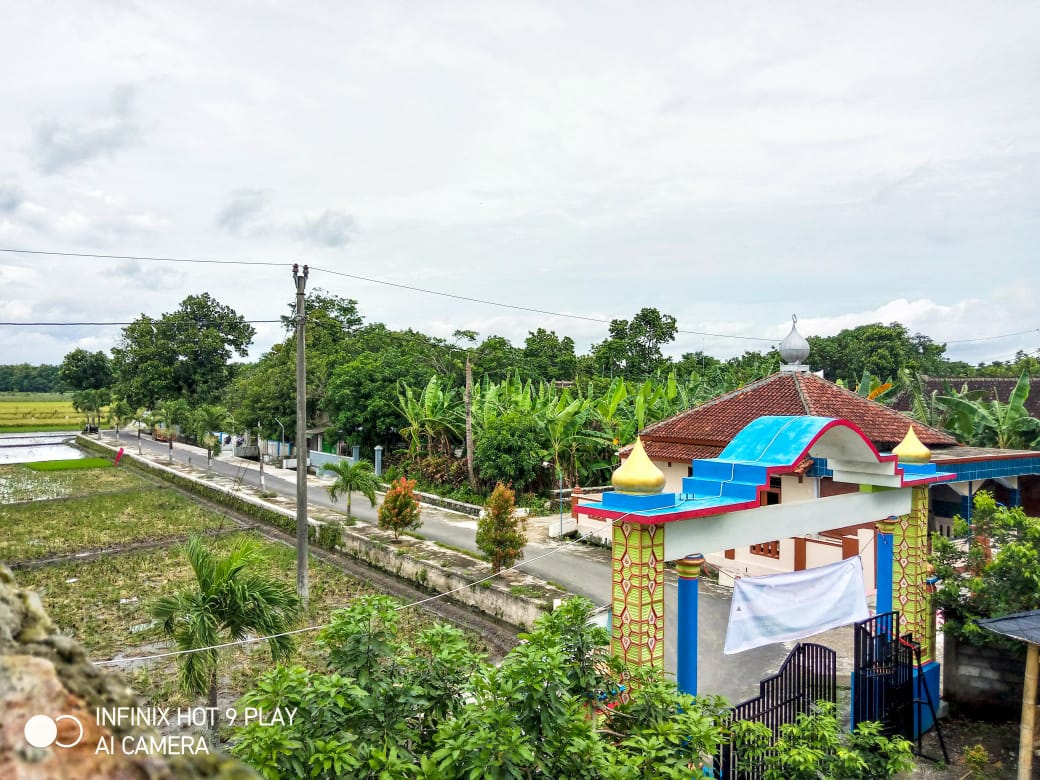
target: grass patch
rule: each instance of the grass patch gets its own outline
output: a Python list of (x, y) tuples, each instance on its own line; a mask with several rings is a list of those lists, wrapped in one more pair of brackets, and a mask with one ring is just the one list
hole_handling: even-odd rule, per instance
[[(28, 467), (29, 463), (0, 465), (0, 505), (17, 502), (60, 498), (72, 495), (113, 491), (128, 488), (149, 486), (153, 483), (126, 469), (65, 470), (56, 472), (36, 471)], [(7, 530), (6, 520), (0, 520), (0, 529)], [(8, 517), (5, 509), (3, 517)]]
[(438, 547), (474, 558), (481, 560), (487, 560), (486, 556), (482, 553), (478, 551), (473, 551), (465, 548), (434, 540), (430, 540)]
[[(0, 559), (11, 562), (34, 560), (53, 556), (107, 548), (123, 544), (164, 538), (226, 527), (231, 521), (203, 508), (173, 489), (145, 483), (141, 486), (80, 498), (66, 498), (47, 501), (33, 501), (5, 507), (0, 536)], [(87, 475), (91, 472), (69, 472)]]
[[(17, 583), (37, 591), (51, 617), (63, 631), (81, 641), (94, 661), (151, 654), (166, 650), (166, 640), (149, 615), (149, 605), (160, 596), (191, 585), (195, 578), (180, 544), (168, 548), (108, 557), (90, 562), (69, 563), (16, 572)], [(348, 605), (360, 596), (375, 593), (374, 589), (321, 560), (310, 559), (310, 612), (304, 625), (326, 624), (334, 610)], [(272, 665), (266, 645), (259, 643), (221, 651), (223, 697), (236, 697), (253, 685), (258, 675)], [(163, 706), (182, 706), (188, 703), (177, 688), (176, 658), (156, 660), (128, 675), (133, 686), (149, 698), (151, 703)], [(295, 550), (289, 546), (260, 539), (268, 555), (263, 567), (264, 573), (295, 586)], [(315, 669), (324, 668), (324, 657), (313, 644), (317, 632), (306, 632), (297, 636), (298, 651), (293, 661)], [(413, 637), (436, 620), (420, 609), (401, 611), (402, 637)], [(226, 551), (244, 532), (206, 542), (217, 553)], [(470, 642), (480, 648), (479, 639), (470, 634)]]
[(47, 472), (77, 470), (87, 469), (110, 468), (114, 465), (112, 461), (102, 458), (79, 458), (81, 459), (45, 461), (36, 462), (25, 464), (29, 469), (39, 472)]

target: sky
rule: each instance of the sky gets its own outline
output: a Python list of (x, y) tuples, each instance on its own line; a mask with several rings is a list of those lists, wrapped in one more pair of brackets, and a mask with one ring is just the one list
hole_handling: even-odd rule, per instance
[[(508, 337), (517, 346), (539, 326), (573, 338), (580, 353), (607, 337), (607, 322), (652, 306), (677, 318), (680, 335), (665, 351), (674, 356), (699, 350), (723, 358), (772, 346), (785, 336), (796, 313), (801, 334), (826, 336), (863, 323), (897, 321), (948, 345), (947, 357), (976, 363), (1040, 350), (1040, 46), (1040, 4), (1028, 2), (544, 2), (537, 0), (462, 2), (61, 2), (6, 4), (0, 41), (0, 249), (217, 260), (264, 260), (276, 266), (193, 264), (0, 252), (0, 322), (118, 322), (175, 311), (185, 296), (206, 292), (250, 320), (276, 320), (293, 300), (292, 262), (311, 265), (308, 286), (356, 300), (366, 320), (449, 338), (457, 328)], [(120, 338), (118, 325), (0, 325), (0, 363), (58, 363), (73, 349), (109, 350)], [(253, 360), (284, 336), (277, 325), (258, 322)], [(402, 289), (395, 284), (552, 312), (538, 313)]]

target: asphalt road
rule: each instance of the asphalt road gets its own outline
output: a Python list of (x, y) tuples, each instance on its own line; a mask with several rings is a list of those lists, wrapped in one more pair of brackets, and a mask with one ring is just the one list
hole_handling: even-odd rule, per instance
[[(718, 693), (735, 702), (758, 694), (758, 680), (775, 672), (786, 656), (785, 647), (774, 645), (728, 656), (722, 653), (728, 619), (730, 601), (728, 592), (709, 583), (701, 583), (699, 603), (699, 685), (701, 693)], [(611, 597), (610, 555), (608, 549), (551, 540), (537, 540), (525, 546), (522, 569), (573, 593), (587, 597), (598, 606), (609, 604)], [(462, 549), (475, 551), (476, 519), (434, 507), (423, 506), (421, 536)], [(250, 485), (260, 486), (259, 465), (254, 462), (224, 457), (212, 460), (210, 467), (214, 472)], [(295, 473), (265, 467), (265, 488), (295, 498), (296, 490)], [(206, 469), (206, 457), (203, 449), (175, 443), (173, 450), (173, 460)], [(308, 503), (345, 510), (345, 503), (332, 503), (320, 478), (308, 477)], [(675, 671), (676, 624), (673, 618), (665, 623), (665, 669), (669, 674)], [(363, 496), (354, 495), (351, 514), (367, 522), (376, 523), (376, 511)], [(667, 616), (675, 616), (677, 589), (673, 572), (666, 575), (665, 606)], [(169, 452), (168, 444), (141, 436), (141, 451), (155, 455)], [(136, 451), (138, 440), (135, 432), (122, 431), (119, 444), (132, 453)], [(115, 432), (106, 431), (102, 433), (110, 442)]]

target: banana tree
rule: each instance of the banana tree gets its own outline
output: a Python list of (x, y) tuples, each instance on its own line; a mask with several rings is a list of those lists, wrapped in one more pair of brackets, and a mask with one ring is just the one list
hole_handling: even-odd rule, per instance
[(942, 396), (938, 399), (950, 412), (950, 430), (968, 444), (979, 446), (992, 446), (1004, 449), (1029, 449), (1040, 441), (1040, 419), (1030, 416), (1025, 406), (1030, 390), (1029, 375), (1023, 372), (1006, 403), (996, 399), (990, 401), (972, 400), (958, 396)]

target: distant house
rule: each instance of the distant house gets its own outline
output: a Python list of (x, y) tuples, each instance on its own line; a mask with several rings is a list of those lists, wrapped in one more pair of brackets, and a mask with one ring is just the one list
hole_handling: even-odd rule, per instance
[[(924, 377), (922, 381), (924, 392), (929, 395), (936, 391), (943, 395), (946, 386), (955, 391), (966, 389), (970, 391), (983, 391), (985, 400), (997, 400), (1006, 403), (1018, 381), (1018, 377), (973, 377), (969, 378), (957, 377), (948, 378), (934, 377)], [(1040, 377), (1031, 377), (1029, 381), (1030, 385), (1030, 392), (1025, 404), (1028, 414), (1040, 419)], [(906, 393), (902, 393), (895, 400), (892, 407), (907, 412), (910, 408), (910, 398)]]

